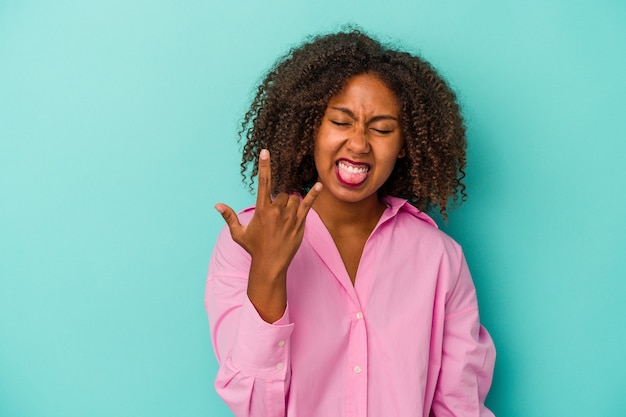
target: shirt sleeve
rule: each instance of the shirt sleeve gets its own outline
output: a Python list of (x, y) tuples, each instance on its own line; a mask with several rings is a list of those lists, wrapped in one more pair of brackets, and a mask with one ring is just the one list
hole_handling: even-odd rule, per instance
[(464, 257), (462, 255), (459, 273), (446, 302), (446, 313), (443, 325), (443, 334), (440, 371), (433, 401), (431, 417), (494, 417), (493, 413), (485, 407), (484, 401), (491, 385), (495, 361), (495, 348), (492, 340), (485, 328), (480, 325), (475, 289)]
[(289, 342), (293, 327), (289, 319), (289, 307), (279, 321), (270, 324), (264, 321), (259, 315), (247, 296), (247, 283), (250, 265), (250, 257), (242, 248), (233, 241), (227, 228), (224, 228), (219, 236), (210, 262), (205, 297), (205, 305), (210, 323), (213, 346), (219, 364), (219, 368), (215, 383), (216, 391), (228, 405), (237, 417), (281, 417), (285, 415), (286, 396), (288, 391), (290, 374)]

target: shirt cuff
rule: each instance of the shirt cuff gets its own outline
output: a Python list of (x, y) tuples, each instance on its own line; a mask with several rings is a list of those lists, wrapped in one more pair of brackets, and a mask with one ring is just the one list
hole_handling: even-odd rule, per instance
[(231, 357), (233, 365), (245, 374), (259, 378), (285, 380), (289, 366), (289, 340), (295, 324), (289, 322), (289, 308), (288, 305), (283, 316), (277, 321), (271, 324), (266, 322), (261, 318), (249, 299), (245, 297), (240, 313), (239, 326)]

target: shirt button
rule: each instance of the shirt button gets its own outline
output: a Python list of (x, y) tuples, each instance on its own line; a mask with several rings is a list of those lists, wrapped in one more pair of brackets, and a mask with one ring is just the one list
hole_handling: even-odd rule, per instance
[(355, 366), (354, 369), (353, 369), (356, 374), (360, 374), (362, 371), (361, 367), (359, 366)]
[(281, 362), (276, 365), (276, 369), (281, 370), (284, 368), (284, 364)]
[(362, 319), (363, 317), (363, 313), (361, 312), (357, 312), (356, 314), (356, 318), (358, 319)]
[(283, 347), (285, 344), (286, 343), (285, 340), (281, 340), (278, 342), (278, 346), (281, 347)]

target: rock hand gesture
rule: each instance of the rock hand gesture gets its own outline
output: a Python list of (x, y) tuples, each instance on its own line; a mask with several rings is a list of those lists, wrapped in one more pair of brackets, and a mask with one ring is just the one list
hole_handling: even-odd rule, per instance
[(241, 224), (234, 210), (225, 204), (219, 203), (215, 207), (222, 215), (228, 226), (232, 239), (250, 254), (252, 258), (247, 291), (248, 296), (262, 318), (269, 323), (277, 321), (283, 314), (287, 304), (286, 283), (286, 272), (303, 239), (305, 221), (308, 213), (322, 188), (322, 183), (316, 183), (302, 200), (299, 195), (280, 193), (272, 200), (271, 195), (271, 168), (269, 151), (264, 149), (260, 152), (258, 175), (258, 189), (255, 212), (247, 227)]

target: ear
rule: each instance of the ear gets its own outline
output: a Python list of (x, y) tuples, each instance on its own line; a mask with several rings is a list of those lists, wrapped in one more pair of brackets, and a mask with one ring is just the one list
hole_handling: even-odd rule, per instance
[(399, 159), (405, 157), (406, 155), (406, 151), (404, 146), (403, 146), (398, 154), (397, 158)]

